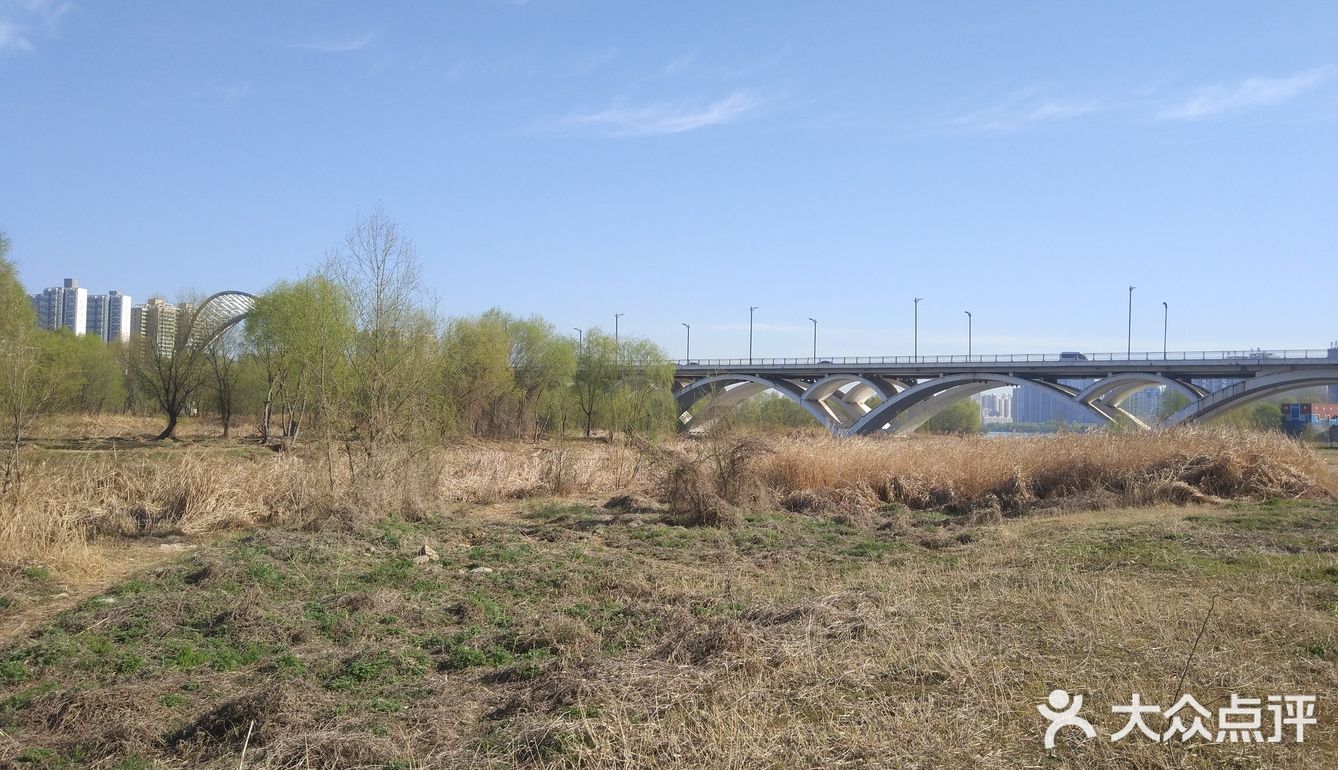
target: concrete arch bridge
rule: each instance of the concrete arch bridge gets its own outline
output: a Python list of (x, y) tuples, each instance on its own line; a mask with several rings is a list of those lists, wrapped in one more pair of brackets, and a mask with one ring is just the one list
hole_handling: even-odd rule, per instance
[[(712, 359), (675, 362), (675, 393), (683, 431), (701, 430), (722, 411), (771, 390), (795, 402), (835, 435), (908, 434), (954, 403), (987, 390), (1012, 385), (1036, 388), (1051, 398), (1079, 407), (1101, 421), (1150, 428), (1205, 420), (1242, 405), (1291, 390), (1318, 385), (1338, 385), (1338, 348), (1311, 350), (1264, 350), (1115, 354), (1035, 354), (807, 359)], [(1164, 386), (1187, 397), (1188, 405), (1154, 426), (1143, 422), (1121, 406), (1130, 395), (1151, 386)], [(1213, 391), (1197, 383), (1204, 381), (1231, 382)], [(709, 395), (712, 407), (708, 412), (699, 406)]]

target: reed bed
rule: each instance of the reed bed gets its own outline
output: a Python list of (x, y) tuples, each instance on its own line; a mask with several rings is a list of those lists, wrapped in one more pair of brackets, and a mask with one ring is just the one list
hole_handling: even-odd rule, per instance
[(456, 506), (544, 496), (602, 499), (617, 493), (642, 493), (670, 503), (684, 523), (726, 524), (740, 520), (720, 503), (746, 508), (858, 512), (890, 507), (1012, 515), (1059, 504), (1071, 509), (1267, 498), (1332, 497), (1338, 485), (1315, 451), (1279, 435), (1217, 430), (1186, 430), (1145, 434), (1076, 434), (1012, 440), (975, 437), (928, 437), (903, 440), (833, 438), (808, 434), (769, 438), (721, 436), (700, 440), (675, 439), (656, 446), (597, 442), (464, 442), (428, 450), (390, 449), (370, 461), (311, 446), (299, 452), (193, 446), (176, 449), (35, 452), (23, 462), (24, 484), (0, 525), (0, 558), (11, 562), (79, 548), (97, 537), (200, 533), (278, 523), (302, 527), (331, 514), (349, 518), (423, 514)]
[(1083, 507), (1219, 501), (1225, 499), (1331, 497), (1338, 488), (1332, 474), (1315, 451), (1280, 434), (1218, 429), (1186, 429), (1151, 433), (1086, 433), (1010, 439), (980, 437), (936, 436), (894, 441), (872, 438), (836, 439), (786, 438), (768, 445), (756, 468), (766, 485), (782, 498), (801, 492), (898, 504), (915, 509), (969, 510), (984, 506), (1013, 514), (1064, 501)]

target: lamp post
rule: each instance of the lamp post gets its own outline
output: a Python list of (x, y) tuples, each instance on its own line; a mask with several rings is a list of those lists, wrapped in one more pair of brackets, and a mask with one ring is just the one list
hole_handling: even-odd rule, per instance
[(914, 312), (913, 319), (913, 361), (918, 362), (918, 305), (922, 298), (915, 297), (913, 301), (913, 308)]
[(1127, 343), (1126, 358), (1131, 360), (1132, 316), (1132, 293), (1136, 287), (1131, 284), (1128, 288), (1128, 315), (1127, 338)]
[(686, 331), (685, 358), (685, 363), (691, 364), (690, 347), (690, 324), (686, 322), (682, 322), (681, 325), (685, 327)]
[(572, 328), (578, 332), (578, 353), (583, 350), (583, 330), (576, 327)]
[(968, 318), (968, 362), (972, 353), (972, 332), (973, 314), (969, 311), (963, 311)]
[(751, 366), (753, 359), (753, 325), (754, 311), (760, 307), (758, 306), (750, 306), (749, 311), (750, 316), (749, 323), (749, 343), (748, 347), (749, 355), (749, 363)]
[(813, 326), (812, 357), (816, 364), (817, 359), (816, 347), (817, 341), (817, 326), (818, 322), (816, 318), (810, 317), (807, 319), (812, 322)]
[(1163, 360), (1167, 360), (1167, 339), (1168, 323), (1169, 307), (1167, 301), (1163, 301), (1164, 314), (1163, 331)]
[(615, 313), (615, 346), (617, 346), (619, 341), (619, 319), (626, 313)]

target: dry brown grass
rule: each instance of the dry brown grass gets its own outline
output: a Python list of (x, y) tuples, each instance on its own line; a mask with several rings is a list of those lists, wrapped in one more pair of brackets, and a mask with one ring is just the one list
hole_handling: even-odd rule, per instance
[(446, 507), (540, 496), (599, 498), (621, 492), (655, 493), (683, 524), (737, 525), (741, 509), (783, 508), (834, 515), (847, 523), (870, 523), (873, 511), (901, 507), (967, 514), (978, 520), (1056, 506), (1072, 509), (1243, 499), (1327, 497), (1335, 490), (1334, 471), (1310, 448), (1277, 435), (1214, 430), (1186, 430), (1145, 434), (1076, 434), (1012, 440), (965, 437), (926, 437), (907, 440), (841, 439), (809, 435), (765, 440), (724, 436), (699, 441), (678, 439), (657, 447), (601, 442), (521, 443), (466, 441), (427, 451), (390, 450), (378, 455), (375, 469), (363, 458), (352, 469), (345, 455), (313, 447), (282, 454), (237, 442), (219, 446), (139, 444), (105, 451), (25, 450), (23, 490), (0, 525), (0, 561), (77, 561), (87, 557), (87, 543), (97, 537), (176, 533), (196, 534), (278, 522), (301, 526), (329, 516), (366, 519), (387, 515), (419, 515)]
[(328, 518), (369, 520), (386, 515), (414, 516), (458, 504), (485, 503), (543, 495), (573, 494), (584, 497), (649, 488), (651, 481), (646, 456), (632, 447), (591, 443), (532, 445), (471, 441), (429, 451), (384, 450), (371, 461), (357, 456), (353, 466), (340, 450), (328, 455), (316, 446), (285, 454), (234, 442), (223, 447), (187, 444), (137, 444), (100, 451), (25, 449), (22, 466), (23, 481), (17, 498), (4, 504), (11, 514), (0, 519), (0, 563), (44, 562), (76, 567), (88, 565), (90, 542), (105, 537), (204, 533), (276, 523), (307, 527)]
[[(734, 531), (663, 526), (633, 517), (592, 529), (510, 513), (513, 504), (385, 528), (377, 536), (268, 529), (206, 547), (192, 560), (144, 576), (109, 604), (91, 602), (4, 654), (24, 663), (28, 679), (0, 686), (0, 699), (35, 691), (28, 705), (8, 712), (0, 763), (40, 746), (104, 769), (138, 756), (164, 768), (236, 768), (247, 744), (247, 767), (300, 769), (381, 767), (666, 768), (845, 767), (909, 768), (1132, 767), (1148, 770), (1287, 767), (1328, 768), (1338, 748), (1328, 712), (1338, 692), (1338, 646), (1332, 614), (1338, 591), (1324, 570), (1337, 570), (1331, 506), (1305, 503), (1235, 509), (1162, 507), (1011, 520), (970, 529), (972, 537), (945, 550), (926, 549), (799, 515), (754, 516)], [(1321, 722), (1301, 745), (1109, 742), (1121, 722), (1108, 709), (1136, 692), (1164, 707), (1184, 691), (1216, 709), (1231, 694), (1307, 693), (1319, 697)], [(1046, 757), (1036, 705), (1056, 686), (1083, 693), (1100, 736), (1087, 742), (1065, 733), (1054, 757)], [(176, 649), (216, 648), (280, 644), (253, 662), (224, 670), (180, 664)], [(425, 538), (441, 552), (441, 564), (395, 570)], [(514, 655), (505, 661), (458, 663), (460, 651), (502, 648)], [(336, 684), (357, 665), (383, 662), (353, 688)], [(114, 670), (129, 653), (146, 661), (137, 671)], [(463, 569), (481, 559), (495, 570), (482, 575)]]
[(1080, 508), (1219, 501), (1223, 499), (1330, 497), (1338, 488), (1333, 472), (1312, 448), (1278, 434), (1214, 429), (1186, 429), (1151, 433), (1085, 433), (1011, 439), (976, 437), (917, 437), (909, 440), (788, 438), (776, 441), (758, 469), (765, 482), (781, 497), (806, 492), (837, 499), (848, 507), (854, 499), (953, 512), (994, 509), (1008, 515), (1057, 504)]
[[(92, 414), (59, 414), (45, 416), (35, 423), (30, 437), (39, 441), (121, 438), (150, 438), (158, 434), (166, 424), (164, 418), (151, 415), (96, 413)], [(207, 418), (183, 417), (178, 427), (178, 437), (184, 441), (221, 438), (222, 430), (216, 421)], [(238, 436), (255, 432), (251, 425), (243, 423), (232, 426)]]
[[(203, 545), (191, 562), (149, 572), (105, 603), (84, 600), (52, 623), (24, 616), (29, 639), (12, 645), (0, 710), (20, 737), (0, 744), (0, 765), (31, 747), (53, 746), (109, 769), (130, 756), (152, 756), (163, 767), (236, 767), (253, 720), (251, 767), (401, 767), (1044, 767), (1037, 705), (1054, 686), (1084, 692), (1104, 734), (1092, 742), (1065, 740), (1058, 755), (1064, 766), (1088, 768), (1330, 767), (1337, 748), (1327, 712), (1338, 693), (1337, 562), (1330, 501), (1221, 511), (1219, 499), (1332, 498), (1334, 471), (1311, 450), (1275, 435), (1189, 430), (1135, 435), (1071, 435), (1029, 439), (917, 438), (908, 440), (714, 437), (650, 447), (591, 442), (540, 445), (469, 441), (425, 452), (386, 452), (350, 471), (345, 456), (310, 447), (283, 454), (240, 444), (143, 445), (129, 450), (24, 449), (24, 494), (0, 525), (0, 584), (22, 564), (79, 565), (128, 537), (279, 525)], [(1324, 721), (1303, 746), (1185, 746), (1109, 741), (1110, 707), (1135, 691), (1166, 706), (1184, 667), (1187, 690), (1215, 708), (1228, 694), (1316, 693)], [(180, 650), (219, 650), (265, 649), (253, 663), (182, 664)], [(1104, 506), (1114, 510), (1025, 519), (1024, 511)], [(725, 528), (665, 526), (644, 493), (668, 501), (669, 521)], [(377, 672), (353, 689), (332, 684), (371, 663)], [(507, 650), (506, 662), (459, 662), (462, 654)], [(429, 541), (441, 562), (414, 566), (411, 555)], [(606, 500), (606, 509), (526, 497)], [(3, 590), (25, 609), (41, 597)], [(1189, 652), (1215, 601), (1202, 646)], [(147, 667), (120, 671), (131, 655)]]

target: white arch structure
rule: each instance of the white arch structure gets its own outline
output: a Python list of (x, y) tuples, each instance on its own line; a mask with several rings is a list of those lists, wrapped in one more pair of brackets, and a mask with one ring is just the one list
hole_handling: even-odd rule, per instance
[(221, 336), (229, 329), (244, 320), (254, 309), (256, 297), (250, 293), (233, 290), (227, 290), (210, 295), (193, 310), (184, 334), (179, 338), (203, 348), (209, 345)]

